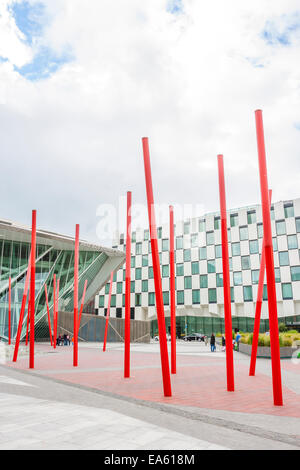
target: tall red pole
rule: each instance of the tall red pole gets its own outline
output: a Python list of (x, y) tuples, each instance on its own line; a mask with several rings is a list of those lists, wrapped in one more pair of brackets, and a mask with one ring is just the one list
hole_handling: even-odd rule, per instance
[(112, 291), (113, 275), (113, 271), (112, 271), (110, 279), (110, 285), (109, 294), (107, 311), (106, 318), (105, 330), (104, 337), (103, 348), (103, 352), (107, 351), (106, 350), (107, 337), (109, 320), (110, 311), (111, 299)]
[(88, 281), (86, 279), (84, 286), (82, 298), (81, 302), (81, 306), (79, 316), (78, 328), (78, 332), (79, 332), (81, 320), (83, 310), (85, 295)]
[(153, 266), (153, 270), (155, 289), (156, 305), (158, 324), (160, 347), (162, 373), (164, 393), (165, 397), (172, 396), (170, 372), (168, 354), (165, 320), (163, 300), (159, 255), (158, 250), (157, 231), (156, 224), (152, 182), (149, 147), (148, 138), (142, 138), (144, 159), (145, 175), (147, 198), (150, 235), (152, 256)]
[(131, 284), (131, 214), (132, 194), (129, 190), (127, 193), (127, 220), (126, 253), (126, 260), (125, 283), (125, 324), (124, 347), (124, 378), (130, 378), (130, 306)]
[(9, 277), (9, 297), (8, 314), (8, 343), (10, 346), (11, 342), (11, 277)]
[(56, 274), (54, 274), (53, 277), (53, 346), (55, 350), (56, 348), (57, 339), (56, 336), (56, 330), (55, 326), (56, 320)]
[(30, 293), (28, 299), (27, 314), (27, 318), (26, 335), (26, 339), (25, 343), (27, 347), (28, 345), (29, 328), (30, 320)]
[(34, 346), (35, 336), (34, 338), (35, 330), (35, 273), (36, 251), (36, 210), (32, 210), (32, 229), (31, 252), (31, 267), (30, 290), (30, 339), (29, 362), (29, 368), (34, 369)]
[(225, 185), (224, 170), (223, 155), (218, 155), (219, 190), (220, 196), (221, 234), (222, 232), (222, 254), (223, 276), (224, 306), (225, 327), (226, 349), (226, 360), (227, 382), (227, 391), (234, 391), (234, 366), (233, 357), (232, 334), (231, 302), (230, 285), (230, 275), (229, 264), (228, 243), (227, 220), (226, 200)]
[[(265, 238), (263, 238), (262, 251), (260, 268), (258, 288), (256, 307), (255, 316), (254, 328), (253, 332), (252, 345), (250, 365), (249, 374), (251, 376), (255, 376), (256, 363), (258, 343), (259, 334), (260, 326), (261, 312), (263, 297), (264, 278), (265, 268)], [(269, 196), (270, 203), (271, 205), (272, 192), (270, 189)]]
[(273, 249), (270, 211), (269, 200), (269, 195), (265, 146), (263, 125), (262, 110), (255, 111), (259, 169), (262, 204), (263, 224), (264, 237), (265, 241), (265, 253), (267, 280), (268, 303), (269, 311), (270, 342), (271, 350), (272, 375), (273, 389), (273, 398), (275, 406), (283, 406), (281, 372), (280, 357), (279, 334), (277, 308), (276, 292)]
[(48, 321), (49, 329), (49, 334), (51, 346), (53, 345), (52, 334), (51, 322), (49, 306), (48, 300), (48, 296), (47, 287), (45, 283), (45, 295), (47, 310)]
[(78, 279), (79, 257), (79, 226), (77, 223), (76, 227), (75, 242), (74, 266), (74, 320), (73, 335), (74, 339), (73, 348), (73, 366), (76, 367), (78, 366)]
[(176, 375), (176, 315), (175, 308), (176, 310), (175, 301), (175, 268), (174, 245), (174, 211), (173, 206), (169, 206), (170, 222), (170, 254), (169, 258), (170, 266), (170, 309), (171, 331), (171, 373)]
[(57, 332), (58, 318), (58, 314), (59, 298), (59, 289), (60, 279), (58, 279), (57, 282), (57, 286), (56, 303), (56, 307), (55, 326), (55, 336), (57, 339)]
[(31, 252), (30, 254), (28, 264), (27, 272), (25, 280), (25, 284), (24, 289), (22, 301), (20, 314), (17, 333), (15, 346), (13, 358), (13, 362), (17, 361), (19, 347), (22, 330), (24, 316), (26, 304), (30, 277), (31, 265)]

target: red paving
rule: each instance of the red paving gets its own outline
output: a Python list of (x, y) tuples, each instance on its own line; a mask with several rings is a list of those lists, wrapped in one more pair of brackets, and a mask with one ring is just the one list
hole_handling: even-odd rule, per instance
[[(137, 399), (174, 405), (249, 413), (267, 414), (279, 416), (300, 417), (300, 396), (286, 387), (283, 388), (284, 407), (273, 407), (272, 378), (259, 372), (255, 377), (248, 377), (248, 362), (235, 362), (235, 392), (226, 392), (225, 359), (207, 356), (177, 356), (177, 374), (172, 376), (172, 388), (173, 396), (167, 399), (163, 395), (159, 354), (149, 353), (133, 352), (131, 356), (131, 379), (123, 379), (123, 370), (108, 370), (115, 368), (123, 368), (123, 352), (114, 350), (109, 350), (104, 354), (101, 349), (83, 348), (79, 351), (79, 367), (74, 370), (72, 366), (72, 347), (56, 348), (57, 353), (50, 355), (36, 355), (35, 362), (35, 372), (42, 371), (44, 375), (63, 381), (81, 385), (116, 394)], [(282, 361), (282, 369), (298, 374), (299, 366), (293, 364), (289, 361)], [(28, 358), (23, 357), (15, 364), (11, 363), (7, 365), (18, 368), (28, 369)], [(54, 351), (48, 345), (37, 345), (39, 351)], [(107, 369), (95, 372), (86, 369), (100, 368)]]

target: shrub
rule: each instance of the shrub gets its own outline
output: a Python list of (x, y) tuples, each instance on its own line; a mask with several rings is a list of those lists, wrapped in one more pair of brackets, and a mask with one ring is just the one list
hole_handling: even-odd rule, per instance
[(295, 334), (298, 335), (298, 331), (296, 330), (289, 330), (288, 329), (287, 334), (291, 335)]
[(280, 334), (279, 337), (279, 343), (280, 347), (283, 347), (284, 338), (282, 334)]
[(269, 347), (270, 347), (270, 336), (268, 335), (267, 334), (264, 338), (264, 346)]
[(259, 334), (258, 342), (258, 346), (264, 346), (264, 341), (265, 335), (261, 334)]
[(247, 343), (248, 345), (252, 345), (253, 339), (253, 333), (251, 333), (247, 338)]
[(289, 338), (283, 338), (283, 347), (291, 347), (292, 345), (292, 340)]
[(216, 337), (222, 337), (222, 333), (218, 332), (216, 335)]
[(286, 327), (285, 323), (280, 323), (279, 326), (279, 332), (285, 332), (287, 331), (287, 327)]

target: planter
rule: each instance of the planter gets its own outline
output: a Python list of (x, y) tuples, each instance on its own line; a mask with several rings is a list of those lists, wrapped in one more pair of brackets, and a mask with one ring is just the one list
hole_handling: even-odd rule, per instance
[[(293, 354), (298, 348), (296, 347), (280, 347), (280, 358), (284, 359), (285, 358), (291, 358)], [(257, 357), (260, 358), (271, 358), (271, 351), (270, 347), (262, 346), (258, 346), (257, 351)], [(245, 344), (240, 342), (239, 347), (239, 352), (246, 354), (250, 356), (251, 354), (252, 349), (252, 345)]]

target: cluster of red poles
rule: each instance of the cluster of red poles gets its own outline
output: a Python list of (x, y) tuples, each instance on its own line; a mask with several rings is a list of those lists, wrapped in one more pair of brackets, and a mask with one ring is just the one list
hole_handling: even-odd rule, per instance
[[(255, 317), (252, 351), (249, 375), (254, 377), (255, 371), (263, 292), (264, 272), (266, 267), (269, 314), (273, 392), (274, 405), (279, 406), (283, 405), (282, 392), (279, 339), (274, 263), (270, 212), (271, 194), (268, 184), (262, 112), (258, 109), (255, 113), (260, 181), (263, 218), (263, 243)], [(148, 138), (142, 138), (151, 249), (160, 347), (161, 366), (164, 395), (168, 397), (172, 396), (171, 382), (161, 278), (151, 170)], [(226, 341), (226, 357), (227, 391), (234, 392), (234, 367), (232, 341), (232, 329), (229, 262), (226, 200), (223, 155), (217, 155), (218, 165), (221, 223), (225, 329)], [(126, 266), (125, 275), (125, 324), (124, 347), (124, 378), (130, 378), (130, 313), (131, 257), (131, 214), (132, 194), (128, 191), (127, 196)], [(29, 311), (27, 324), (34, 325), (35, 301), (35, 264), (36, 242), (36, 211), (32, 212), (32, 241), (18, 328), (13, 361), (17, 359), (29, 282), (30, 277)], [(175, 273), (174, 250), (174, 209), (170, 205), (170, 306), (171, 328), (171, 373), (176, 375), (176, 329), (175, 306)], [(73, 365), (78, 367), (78, 335), (87, 283), (85, 282), (80, 312), (78, 316), (78, 278), (79, 256), (79, 225), (76, 225), (74, 271), (74, 320)], [(54, 275), (53, 304), (53, 317), (54, 325), (52, 341), (52, 334), (47, 289), (45, 289), (50, 339), (52, 345), (56, 347), (58, 309), (59, 284)], [(106, 352), (107, 337), (112, 289), (113, 271), (110, 278), (110, 286), (103, 347)], [(29, 364), (30, 368), (34, 368), (34, 327), (30, 327), (30, 345)], [(10, 333), (11, 311), (11, 279), (9, 285), (9, 344), (11, 341)]]

